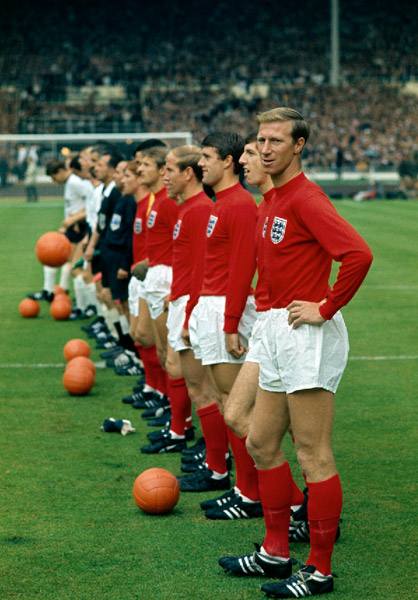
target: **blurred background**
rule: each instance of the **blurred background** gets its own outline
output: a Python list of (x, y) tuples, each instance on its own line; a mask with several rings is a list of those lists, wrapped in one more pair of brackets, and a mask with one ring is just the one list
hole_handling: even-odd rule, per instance
[[(227, 0), (168, 2), (74, 0), (68, 3), (49, 0), (11, 2), (4, 0), (0, 27), (0, 181), (3, 191), (24, 180), (28, 154), (35, 160), (41, 182), (46, 159), (70, 144), (58, 136), (86, 133), (101, 139), (110, 134), (123, 136), (124, 144), (134, 134), (189, 132), (196, 144), (209, 132), (218, 129), (236, 130), (244, 136), (254, 128), (256, 113), (282, 104), (297, 108), (312, 124), (312, 136), (304, 155), (304, 168), (315, 180), (356, 185), (352, 192), (366, 183), (384, 197), (396, 190), (400, 197), (418, 197), (418, 4), (400, 0), (394, 3), (383, 0), (313, 0), (295, 3), (288, 0), (266, 0), (262, 3)], [(43, 134), (42, 141), (28, 136)]]

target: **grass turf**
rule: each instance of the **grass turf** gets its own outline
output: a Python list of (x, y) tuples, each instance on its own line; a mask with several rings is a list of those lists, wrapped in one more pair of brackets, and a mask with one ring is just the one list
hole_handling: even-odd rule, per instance
[[(1, 565), (0, 600), (89, 600), (93, 598), (127, 600), (219, 600), (263, 598), (259, 590), (262, 580), (237, 579), (223, 574), (216, 561), (223, 554), (242, 554), (251, 551), (253, 541), (263, 541), (263, 521), (207, 522), (197, 503), (215, 494), (183, 494), (172, 514), (158, 517), (142, 514), (133, 502), (132, 487), (135, 477), (146, 468), (160, 466), (179, 474), (179, 455), (151, 456), (138, 452), (150, 429), (135, 410), (120, 403), (121, 396), (129, 394), (134, 378), (116, 376), (111, 369), (97, 369), (95, 386), (87, 397), (70, 397), (62, 386), (63, 360), (62, 349), (68, 339), (85, 336), (80, 330), (80, 323), (52, 321), (45, 302), (37, 319), (21, 319), (17, 306), (26, 293), (42, 288), (42, 270), (34, 255), (35, 242), (43, 232), (56, 228), (62, 217), (62, 203), (50, 201), (28, 206), (13, 200), (0, 203), (0, 244), (2, 260), (0, 374), (1, 381), (0, 532)], [(333, 569), (339, 575), (333, 597), (348, 600), (392, 600), (416, 598), (414, 578), (410, 576), (416, 545), (416, 480), (415, 476), (417, 360), (416, 303), (418, 280), (415, 259), (417, 203), (380, 201), (361, 203), (345, 200), (336, 203), (337, 210), (355, 226), (371, 245), (376, 260), (363, 286), (343, 312), (349, 330), (351, 347), (350, 360), (336, 397), (335, 452), (344, 491), (342, 536), (334, 552)], [(130, 418), (138, 434), (126, 437), (99, 431), (104, 418)], [(307, 558), (307, 544), (292, 544), (291, 555), (301, 561)], [(286, 441), (287, 452), (297, 481), (303, 486), (290, 441)], [(99, 361), (99, 353), (92, 344), (92, 358)]]

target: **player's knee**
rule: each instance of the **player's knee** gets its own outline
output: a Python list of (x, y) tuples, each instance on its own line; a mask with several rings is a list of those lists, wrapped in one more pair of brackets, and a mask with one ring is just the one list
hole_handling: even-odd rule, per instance
[(169, 378), (174, 379), (180, 378), (183, 377), (182, 370), (181, 372), (181, 367), (177, 364), (173, 362), (166, 358), (165, 363), (165, 369)]
[(308, 445), (304, 445), (297, 448), (297, 459), (302, 470), (306, 475), (308, 480), (319, 477), (326, 477), (323, 474), (333, 470), (335, 466), (333, 455), (330, 448), (316, 448)]

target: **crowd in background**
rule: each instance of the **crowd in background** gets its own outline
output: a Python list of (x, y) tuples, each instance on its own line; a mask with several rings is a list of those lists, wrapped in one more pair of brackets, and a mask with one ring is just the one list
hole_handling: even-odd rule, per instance
[[(339, 148), (343, 149), (345, 167), (354, 170), (397, 168), (402, 160), (414, 160), (418, 154), (418, 116), (415, 96), (400, 93), (405, 83), (418, 80), (418, 49), (417, 7), (401, 0), (395, 5), (373, 0), (365, 4), (359, 0), (340, 4), (341, 85), (337, 88), (329, 86), (330, 42), (330, 1), (314, 0), (308, 6), (268, 0), (260, 6), (232, 1), (217, 1), (207, 5), (197, 5), (187, 2), (178, 5), (162, 0), (157, 6), (124, 0), (116, 7), (77, 1), (55, 7), (42, 0), (35, 5), (25, 1), (8, 13), (0, 26), (3, 48), (0, 52), (0, 79), (3, 86), (14, 86), (17, 91), (16, 105), (5, 107), (0, 125), (3, 133), (67, 133), (69, 121), (79, 122), (80, 132), (86, 131), (87, 118), (92, 117), (97, 133), (120, 131), (191, 131), (197, 143), (209, 131), (228, 128), (245, 135), (253, 126), (255, 113), (276, 105), (290, 105), (300, 110), (313, 126), (312, 144), (308, 145), (306, 156), (308, 166), (330, 169), (334, 164)], [(94, 101), (94, 87), (124, 85), (127, 99), (100, 104)], [(90, 87), (93, 92), (82, 105), (67, 104), (67, 90), (81, 86)], [(253, 89), (259, 84), (268, 86), (267, 98)]]

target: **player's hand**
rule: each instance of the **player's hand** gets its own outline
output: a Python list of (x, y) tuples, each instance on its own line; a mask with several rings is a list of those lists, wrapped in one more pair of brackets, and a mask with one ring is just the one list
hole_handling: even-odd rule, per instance
[(131, 270), (131, 274), (139, 280), (142, 281), (144, 280), (148, 269), (147, 264), (148, 264), (148, 260), (144, 261), (142, 261), (137, 263)]
[(191, 346), (191, 344), (189, 334), (189, 330), (184, 328), (182, 330), (181, 336), (183, 341), (186, 346)]
[(301, 324), (320, 325), (327, 321), (321, 315), (318, 308), (326, 301), (324, 300), (318, 303), (294, 300), (285, 308), (289, 311), (288, 322), (294, 329), (298, 328)]
[(119, 280), (123, 280), (128, 278), (129, 276), (129, 272), (123, 269), (119, 268), (117, 272), (117, 279)]
[(168, 311), (169, 303), (169, 297), (171, 296), (166, 296), (163, 301), (163, 310), (164, 312)]
[(86, 261), (91, 261), (93, 257), (94, 249), (95, 251), (94, 247), (89, 244), (86, 249), (83, 256)]
[(230, 353), (233, 358), (238, 359), (244, 355), (247, 350), (240, 342), (238, 333), (225, 333), (225, 339), (226, 349), (228, 353)]
[(61, 226), (58, 230), (59, 233), (65, 234), (67, 230), (67, 228), (63, 226)]

